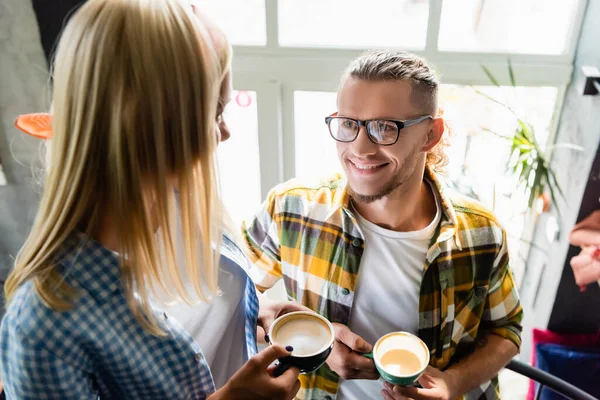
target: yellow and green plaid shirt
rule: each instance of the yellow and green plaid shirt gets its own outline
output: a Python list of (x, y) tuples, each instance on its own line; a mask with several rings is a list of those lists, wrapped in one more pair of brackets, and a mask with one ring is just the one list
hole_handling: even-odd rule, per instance
[[(419, 326), (418, 335), (429, 347), (431, 354), (431, 365), (442, 370), (474, 350), (476, 337), (483, 333), (492, 333), (508, 339), (520, 347), (522, 309), (509, 265), (505, 232), (491, 213), (474, 201), (454, 193), (446, 193), (435, 175), (427, 168), (426, 177), (439, 191), (442, 204), (443, 214), (425, 259), (419, 299)], [(296, 181), (285, 183), (273, 189), (256, 217), (243, 225), (243, 232), (246, 251), (254, 265), (251, 275), (260, 290), (264, 291), (283, 278), (288, 296), (324, 316), (333, 322), (348, 324), (352, 308), (357, 278), (365, 243), (350, 202), (345, 180), (337, 174), (333, 179), (314, 185), (304, 185)], [(335, 399), (340, 378), (325, 365), (314, 373), (301, 376), (302, 389), (297, 397), (307, 399)], [(498, 382), (496, 378), (465, 395), (463, 399), (500, 399)], [(393, 304), (386, 304), (390, 311), (394, 313)]]

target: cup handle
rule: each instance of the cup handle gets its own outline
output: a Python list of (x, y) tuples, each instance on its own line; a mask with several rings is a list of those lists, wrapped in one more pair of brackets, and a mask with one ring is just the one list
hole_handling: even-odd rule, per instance
[(362, 356), (372, 359), (374, 359), (373, 352), (369, 352), (367, 353), (363, 353)]
[(277, 378), (278, 377), (280, 376), (291, 367), (291, 365), (284, 362), (280, 361), (273, 371), (273, 377)]

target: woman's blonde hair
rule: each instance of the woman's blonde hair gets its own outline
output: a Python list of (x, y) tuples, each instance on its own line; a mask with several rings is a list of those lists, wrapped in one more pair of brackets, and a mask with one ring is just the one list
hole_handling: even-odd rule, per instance
[[(39, 210), (32, 230), (5, 285), (6, 294), (9, 301), (21, 285), (31, 279), (37, 293), (50, 308), (63, 311), (71, 307), (75, 291), (64, 282), (56, 267), (56, 255), (69, 236), (78, 230), (91, 235), (99, 230), (104, 216), (109, 214), (117, 230), (122, 280), (128, 302), (138, 321), (153, 334), (162, 334), (161, 328), (151, 312), (151, 294), (167, 294), (170, 299), (205, 299), (217, 289), (218, 251), (212, 250), (221, 240), (221, 225), (216, 216), (222, 215), (215, 168), (216, 129), (215, 120), (220, 84), (229, 67), (230, 53), (228, 44), (217, 46), (205, 26), (195, 16), (188, 2), (180, 0), (89, 0), (74, 14), (64, 30), (57, 49), (53, 73), (53, 136), (50, 152), (50, 165)], [(173, 192), (174, 181), (178, 187), (180, 202), (184, 268), (179, 269), (176, 247), (176, 207)]]

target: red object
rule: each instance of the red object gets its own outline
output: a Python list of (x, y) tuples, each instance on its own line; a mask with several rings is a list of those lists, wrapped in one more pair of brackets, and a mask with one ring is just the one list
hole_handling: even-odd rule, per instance
[(250, 106), (252, 103), (252, 98), (248, 93), (247, 91), (239, 91), (236, 96), (235, 99), (236, 103), (239, 107), (244, 108)]
[(20, 115), (15, 122), (15, 126), (22, 131), (37, 138), (44, 139), (51, 139), (52, 135), (52, 116), (47, 113), (34, 113), (28, 114)]
[[(600, 331), (594, 334), (558, 334), (548, 330), (533, 329), (533, 342), (531, 362), (532, 366), (536, 366), (536, 359), (535, 357), (537, 344), (545, 343), (584, 348), (600, 348)], [(530, 380), (527, 400), (534, 400), (535, 394), (535, 382)]]

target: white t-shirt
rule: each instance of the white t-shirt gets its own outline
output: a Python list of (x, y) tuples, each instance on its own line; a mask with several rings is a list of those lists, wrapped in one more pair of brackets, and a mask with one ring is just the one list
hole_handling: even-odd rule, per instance
[[(440, 201), (436, 190), (432, 190), (436, 199), (436, 214), (432, 222), (425, 229), (409, 232), (398, 232), (382, 228), (367, 220), (357, 213), (357, 219), (365, 241), (365, 250), (361, 260), (349, 325), (352, 331), (373, 345), (381, 336), (394, 331), (405, 331), (416, 334), (418, 329), (418, 311), (419, 291), (427, 252), (432, 238), (441, 219), (441, 210)], [(337, 399), (342, 400), (360, 400), (380, 397), (379, 393), (383, 388), (383, 380), (342, 380)]]
[[(211, 370), (216, 388), (221, 388), (241, 367), (248, 359), (248, 348), (245, 331), (246, 313), (246, 284), (250, 278), (245, 269), (248, 261), (235, 244), (224, 236), (219, 249), (221, 255), (219, 264), (218, 285), (219, 295), (212, 297), (209, 302), (202, 302), (192, 305), (181, 302), (174, 304), (166, 304), (157, 297), (157, 302), (165, 312), (166, 316), (174, 319), (193, 337), (200, 348)], [(180, 211), (177, 207), (176, 256), (183, 267), (183, 262), (182, 258), (184, 253)], [(179, 193), (175, 192), (176, 200), (179, 205)], [(185, 280), (186, 273), (184, 269), (181, 273)]]
[(245, 288), (247, 276), (245, 271), (223, 253), (220, 260), (218, 283), (220, 295), (214, 297), (210, 303), (203, 303), (191, 306), (184, 303), (164, 307), (168, 318), (175, 318), (196, 341), (200, 348), (211, 370), (216, 388), (222, 387), (241, 367), (248, 359), (245, 335)]

